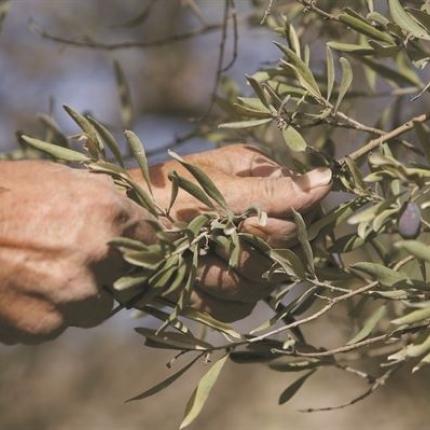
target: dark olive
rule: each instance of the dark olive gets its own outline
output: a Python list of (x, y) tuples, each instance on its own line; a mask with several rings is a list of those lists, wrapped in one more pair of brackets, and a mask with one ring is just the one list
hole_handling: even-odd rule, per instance
[(404, 207), (399, 217), (398, 222), (398, 230), (400, 235), (405, 239), (414, 239), (419, 235), (421, 227), (421, 215), (419, 206), (415, 203), (409, 201)]

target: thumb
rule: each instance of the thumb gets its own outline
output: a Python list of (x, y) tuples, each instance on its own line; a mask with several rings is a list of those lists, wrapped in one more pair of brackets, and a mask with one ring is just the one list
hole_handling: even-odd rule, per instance
[(325, 197), (331, 189), (332, 171), (327, 168), (317, 168), (303, 175), (292, 177), (255, 177), (237, 178), (232, 185), (226, 194), (227, 199), (230, 206), (235, 212), (242, 212), (251, 206), (255, 205), (267, 212), (269, 216), (278, 217), (282, 218), (288, 215), (292, 209), (299, 211), (306, 211)]

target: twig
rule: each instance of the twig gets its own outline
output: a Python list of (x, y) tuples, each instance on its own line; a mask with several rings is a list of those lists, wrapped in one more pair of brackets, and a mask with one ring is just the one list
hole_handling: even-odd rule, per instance
[(165, 46), (210, 33), (217, 31), (223, 28), (223, 23), (206, 24), (206, 26), (166, 38), (149, 41), (126, 41), (114, 43), (106, 43), (93, 40), (80, 40), (54, 35), (40, 28), (33, 22), (29, 23), (33, 30), (43, 38), (59, 43), (79, 48), (86, 48), (110, 51), (125, 49), (142, 49)]
[(372, 282), (361, 287), (339, 296), (335, 298), (328, 304), (313, 314), (300, 320), (298, 320), (290, 324), (280, 327), (262, 335), (249, 339), (249, 343), (255, 343), (263, 340), (269, 337), (291, 329), (310, 322), (317, 319), (332, 309), (338, 303), (365, 292), (375, 287), (379, 282)]
[(264, 14), (260, 22), (261, 25), (265, 23), (265, 22), (269, 15), (270, 16), (273, 7), (274, 1), (274, 0), (269, 0), (268, 3), (268, 4), (264, 12)]
[(224, 73), (229, 70), (233, 66), (237, 59), (238, 55), (238, 43), (239, 39), (238, 24), (237, 11), (235, 3), (235, 0), (230, 0), (231, 8), (231, 15), (233, 26), (233, 51), (232, 58), (228, 64), (222, 69), (223, 74)]
[(391, 375), (401, 366), (397, 366), (388, 370), (375, 380), (369, 388), (365, 392), (349, 401), (339, 405), (326, 407), (317, 408), (301, 409), (300, 412), (304, 412), (308, 413), (315, 412), (330, 411), (347, 407), (359, 402), (367, 397), (373, 393), (378, 389), (383, 386), (384, 386), (389, 377), (393, 376)]
[(420, 123), (424, 123), (430, 119), (430, 113), (426, 113), (416, 116), (405, 123), (394, 129), (377, 138), (372, 140), (365, 145), (353, 152), (348, 155), (348, 159), (357, 160), (382, 144), (405, 133), (409, 131), (413, 128), (415, 124)]

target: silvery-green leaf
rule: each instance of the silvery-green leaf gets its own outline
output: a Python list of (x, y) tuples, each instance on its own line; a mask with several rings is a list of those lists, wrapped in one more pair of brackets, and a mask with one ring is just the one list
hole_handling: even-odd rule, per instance
[(402, 361), (406, 359), (419, 357), (423, 355), (428, 353), (430, 349), (430, 335), (422, 343), (416, 344), (412, 344), (408, 345), (404, 348), (394, 354), (390, 355), (388, 358), (389, 360)]
[(424, 28), (405, 10), (399, 0), (388, 0), (389, 7), (391, 16), (394, 22), (400, 26), (404, 30), (413, 36), (419, 38), (419, 39), (430, 40), (430, 36)]
[(84, 163), (90, 161), (90, 158), (84, 154), (73, 150), (56, 145), (23, 135), (21, 137), (26, 143), (35, 148), (46, 153), (59, 160), (70, 162), (77, 162)]
[(354, 225), (355, 224), (364, 223), (362, 222), (372, 221), (379, 210), (383, 207), (385, 202), (383, 202), (369, 207), (355, 214), (348, 219), (348, 224)]
[(149, 167), (146, 155), (143, 144), (137, 135), (133, 131), (129, 130), (125, 130), (124, 134), (125, 134), (127, 140), (131, 151), (139, 166), (143, 177), (151, 193), (152, 193), (151, 180), (150, 178)]
[(273, 120), (270, 116), (270, 118), (258, 119), (241, 121), (237, 122), (224, 123), (219, 125), (219, 128), (232, 129), (238, 129), (251, 128), (263, 125), (268, 123), (272, 121)]
[(224, 197), (214, 183), (204, 171), (200, 168), (186, 161), (178, 155), (172, 151), (168, 151), (169, 155), (184, 166), (192, 175), (210, 198), (211, 198), (223, 208), (227, 209), (228, 205)]
[(356, 54), (357, 55), (371, 55), (374, 53), (374, 49), (371, 47), (367, 45), (362, 45), (347, 43), (338, 42), (334, 41), (327, 42), (327, 46), (338, 51)]
[(200, 354), (186, 365), (170, 376), (154, 386), (140, 394), (137, 395), (127, 400), (127, 402), (135, 401), (144, 399), (158, 393), (169, 386), (174, 382), (180, 378), (186, 371), (190, 369), (195, 362), (200, 358)]
[(430, 307), (424, 307), (426, 308), (419, 309), (412, 312), (404, 316), (391, 321), (392, 323), (397, 325), (412, 324), (425, 320), (430, 318)]
[(69, 115), (82, 130), (86, 136), (88, 140), (86, 144), (89, 152), (93, 158), (99, 158), (99, 155), (102, 149), (100, 145), (102, 145), (98, 138), (96, 130), (89, 120), (85, 117), (70, 107), (65, 105), (63, 107)]
[(291, 125), (286, 125), (282, 130), (282, 135), (285, 142), (292, 151), (302, 152), (306, 150), (307, 144), (305, 140), (301, 134)]
[(301, 377), (295, 381), (281, 393), (280, 398), (279, 396), (278, 404), (281, 405), (285, 403), (291, 399), (299, 390), (310, 376), (317, 370), (313, 369), (312, 370)]
[(419, 362), (412, 370), (412, 373), (414, 373), (421, 369), (421, 368), (430, 364), (430, 353), (429, 353), (423, 357)]
[(300, 42), (296, 31), (293, 25), (291, 23), (287, 28), (287, 36), (289, 44), (291, 49), (293, 49), (297, 56), (301, 58), (301, 55)]
[(373, 279), (376, 280), (385, 286), (390, 287), (394, 286), (394, 285), (408, 281), (408, 277), (404, 274), (393, 270), (383, 265), (377, 263), (363, 262), (359, 262), (350, 266), (351, 270), (358, 270), (368, 275)]
[(339, 20), (344, 23), (358, 32), (363, 34), (371, 38), (376, 39), (390, 43), (394, 43), (395, 41), (393, 37), (387, 32), (379, 30), (372, 25), (364, 18), (355, 13), (350, 9), (345, 13), (341, 13), (338, 17)]
[(246, 76), (247, 79), (249, 83), (252, 87), (254, 91), (258, 98), (261, 102), (266, 108), (270, 106), (270, 104), (266, 94), (264, 91), (264, 89), (261, 85), (257, 80), (250, 76)]
[(173, 182), (176, 182), (178, 186), (194, 197), (199, 200), (203, 203), (208, 207), (213, 209), (214, 207), (213, 203), (202, 189), (198, 186), (192, 182), (185, 178), (178, 175), (177, 171), (169, 172), (168, 178)]
[(312, 369), (321, 365), (321, 361), (314, 359), (309, 359), (307, 360), (297, 360), (293, 361), (283, 362), (282, 361), (269, 364), (270, 369), (280, 372), (295, 372)]
[(228, 354), (227, 354), (212, 365), (208, 372), (203, 376), (191, 396), (186, 406), (184, 417), (180, 426), (180, 430), (191, 424), (198, 416), (203, 408), (215, 383), (219, 376), (223, 367), (229, 356)]
[(116, 237), (118, 238), (111, 239), (108, 243), (109, 245), (114, 246), (120, 248), (132, 250), (147, 250), (148, 247), (140, 241), (138, 240), (125, 237)]
[(296, 74), (299, 81), (305, 89), (307, 89), (313, 96), (317, 98), (321, 98), (321, 93), (318, 85), (312, 72), (306, 64), (301, 58), (297, 56), (295, 52), (280, 43), (274, 42), (274, 43), (288, 58), (289, 62), (288, 64), (292, 67)]
[(366, 203), (366, 200), (359, 198), (345, 203), (338, 206), (333, 209), (321, 218), (309, 226), (308, 230), (308, 234), (309, 240), (313, 240), (323, 231), (328, 228), (332, 229), (337, 226), (343, 223), (362, 206)]
[(109, 148), (116, 161), (120, 164), (120, 166), (124, 167), (120, 148), (118, 144), (110, 131), (102, 124), (94, 118), (90, 116), (86, 116), (89, 122), (93, 125), (103, 142), (105, 146)]
[(124, 276), (115, 281), (113, 285), (114, 289), (118, 291), (126, 290), (126, 289), (138, 286), (143, 284), (147, 281), (149, 276), (147, 275), (131, 275), (129, 276)]
[(372, 223), (372, 227), (375, 232), (378, 232), (383, 226), (388, 219), (392, 216), (398, 213), (399, 208), (392, 208), (384, 210), (383, 210), (375, 216)]
[(121, 110), (121, 115), (122, 121), (124, 128), (131, 128), (133, 120), (133, 107), (131, 99), (131, 95), (127, 81), (125, 75), (121, 66), (119, 62), (115, 60), (113, 64), (114, 68), (115, 77), (117, 85), (120, 102)]
[(315, 272), (314, 259), (312, 248), (309, 241), (307, 232), (306, 225), (301, 214), (294, 210), (292, 211), (294, 219), (296, 224), (298, 232), (298, 239), (302, 247), (306, 257), (308, 267), (312, 274)]
[(335, 79), (335, 68), (333, 54), (330, 48), (330, 43), (327, 43), (326, 50), (326, 62), (327, 84), (327, 93), (326, 98), (328, 102), (330, 100), (334, 85)]
[(410, 8), (409, 7), (408, 11), (415, 19), (419, 21), (419, 22), (427, 31), (428, 33), (430, 30), (430, 15), (424, 11), (422, 10)]
[(380, 321), (380, 320), (386, 316), (387, 310), (386, 306), (381, 306), (373, 313), (367, 318), (362, 327), (360, 331), (351, 339), (345, 345), (350, 345), (359, 342), (369, 336)]
[(343, 236), (335, 241), (333, 245), (329, 248), (330, 252), (339, 253), (345, 253), (350, 252), (364, 245), (366, 242), (364, 239), (355, 234), (352, 234)]
[(403, 241), (400, 241), (395, 244), (396, 248), (406, 251), (408, 255), (412, 255), (421, 260), (428, 262), (430, 262), (430, 247), (427, 245), (421, 242), (413, 240), (407, 240)]
[(350, 87), (352, 83), (353, 78), (353, 74), (351, 65), (349, 61), (345, 58), (341, 56), (340, 61), (342, 69), (342, 75), (341, 82), (339, 86), (338, 95), (334, 108), (335, 111), (337, 111), (342, 101)]
[(207, 313), (198, 311), (192, 308), (187, 307), (182, 311), (182, 315), (185, 317), (201, 323), (217, 331), (219, 331), (233, 338), (241, 340), (242, 336), (234, 330), (230, 325), (223, 322), (217, 320)]
[(301, 260), (294, 252), (289, 249), (274, 249), (269, 251), (269, 254), (272, 259), (278, 262), (281, 266), (285, 268), (289, 275), (291, 271), (294, 276), (300, 279), (304, 279), (306, 275), (304, 267)]

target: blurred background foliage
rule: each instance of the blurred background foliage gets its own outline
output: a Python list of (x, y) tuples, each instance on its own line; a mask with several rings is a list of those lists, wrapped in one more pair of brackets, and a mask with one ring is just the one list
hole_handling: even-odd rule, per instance
[[(177, 138), (186, 135), (194, 129), (193, 119), (206, 112), (212, 96), (220, 42), (219, 29), (179, 42), (159, 47), (140, 49), (101, 50), (78, 48), (45, 40), (35, 29), (49, 30), (50, 34), (74, 39), (82, 36), (109, 44), (124, 40), (135, 42), (161, 40), (203, 25), (188, 1), (166, 0), (147, 1), (129, 0), (12, 0), (0, 36), (0, 151), (6, 151), (15, 148), (15, 130), (25, 130), (28, 134), (40, 135), (44, 129), (35, 114), (51, 113), (69, 135), (75, 131), (72, 122), (62, 111), (61, 106), (68, 103), (81, 111), (92, 112), (118, 132), (123, 126), (113, 63), (115, 59), (121, 64), (131, 91), (135, 131), (142, 138), (154, 161), (166, 158), (164, 146), (173, 146)], [(168, 371), (162, 367), (172, 356), (172, 352), (145, 348), (140, 337), (132, 329), (136, 324), (127, 313), (121, 313), (100, 327), (87, 331), (71, 329), (56, 341), (35, 347), (1, 347), (0, 425), (6, 430), (131, 429), (176, 429), (186, 401), (203, 370), (198, 366), (168, 390), (141, 403), (123, 404), (124, 400), (159, 381)], [(323, 414), (303, 414), (297, 409), (343, 403), (366, 388), (365, 383), (335, 369), (322, 369), (291, 402), (281, 407), (276, 406), (277, 395), (298, 376), (288, 373), (277, 373), (257, 364), (242, 366), (229, 362), (201, 417), (189, 428), (211, 430), (221, 426), (227, 429), (305, 429), (329, 426), (336, 429), (428, 429), (428, 393), (430, 372), (424, 368), (416, 379), (407, 370), (397, 373), (388, 386), (363, 402), (348, 408)], [(227, 73), (246, 90), (244, 75), (279, 58), (279, 51), (271, 42), (274, 35), (260, 26), (247, 26), (247, 20), (239, 20), (240, 30), (237, 62)], [(345, 309), (338, 309), (322, 322), (304, 327), (308, 341), (335, 346), (351, 337), (350, 320)], [(355, 100), (351, 111), (364, 123), (373, 123), (378, 112), (393, 103), (391, 99), (375, 99), (371, 101)], [(222, 19), (222, 2), (217, 0), (199, 0), (198, 5), (208, 23), (219, 23)], [(335, 135), (339, 156), (350, 151), (356, 132), (342, 129)], [(186, 153), (213, 147), (208, 140), (198, 137), (179, 144), (178, 152)], [(248, 329), (267, 318), (267, 310), (261, 305), (250, 319), (239, 322), (238, 329)], [(237, 0), (238, 17), (248, 16), (257, 2)], [(312, 46), (313, 52), (324, 58), (324, 42), (317, 39)], [(146, 19), (136, 23), (132, 20), (150, 5), (151, 11)], [(423, 111), (429, 98), (423, 96), (412, 110)], [(324, 7), (341, 7), (352, 3), (324, 1)], [(232, 58), (233, 47), (230, 41), (226, 47), (226, 58)], [(407, 103), (402, 112), (408, 117), (413, 113)], [(279, 0), (279, 5), (289, 7), (292, 2)], [(364, 76), (356, 75), (355, 82), (360, 83)], [(268, 2), (260, 2), (262, 12)], [(369, 359), (369, 369), (376, 365)], [(392, 118), (395, 127), (400, 119)]]

